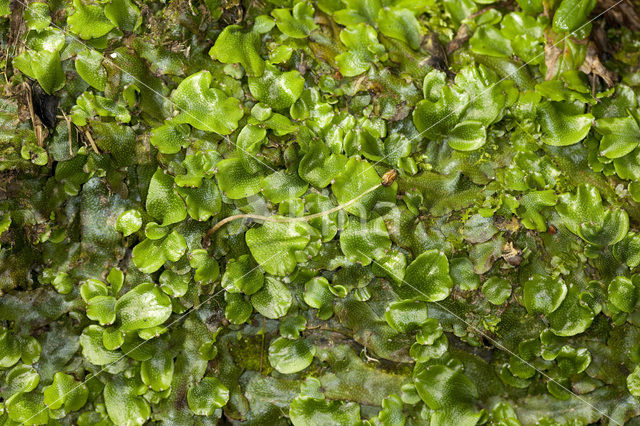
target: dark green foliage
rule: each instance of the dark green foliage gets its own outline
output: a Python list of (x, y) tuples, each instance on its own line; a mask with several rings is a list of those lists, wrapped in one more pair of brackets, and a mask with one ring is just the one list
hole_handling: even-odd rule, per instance
[(640, 70), (640, 20), (633, 0), (626, 0), (600, 16), (613, 2), (588, 0), (494, 2), (490, 0), (210, 0), (198, 1), (88, 0), (0, 1), (0, 425), (19, 424), (276, 424), (456, 425), (491, 424), (622, 424), (640, 415), (640, 236)]

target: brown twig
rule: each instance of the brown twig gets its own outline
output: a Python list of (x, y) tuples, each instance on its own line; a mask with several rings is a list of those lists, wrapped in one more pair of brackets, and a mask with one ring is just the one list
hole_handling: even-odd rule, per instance
[(92, 136), (89, 131), (85, 129), (84, 132), (85, 136), (86, 136), (90, 143), (92, 148), (96, 154), (100, 154), (99, 150), (98, 149)]
[(36, 116), (34, 112), (34, 108), (33, 106), (31, 89), (27, 83), (23, 83), (26, 90), (27, 103), (30, 116), (36, 136), (37, 141), (39, 146), (42, 147), (43, 145), (42, 130), (41, 125), (39, 120), (36, 120)]
[(60, 110), (65, 120), (67, 125), (68, 132), (69, 150), (69, 154), (73, 156), (72, 143), (72, 133), (71, 120), (65, 113), (61, 108)]

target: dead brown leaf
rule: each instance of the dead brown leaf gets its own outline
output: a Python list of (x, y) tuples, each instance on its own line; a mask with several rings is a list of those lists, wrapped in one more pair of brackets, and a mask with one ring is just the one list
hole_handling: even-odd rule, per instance
[(438, 70), (445, 72), (449, 72), (449, 67), (447, 54), (444, 48), (438, 39), (437, 33), (429, 33), (423, 37), (421, 47), (429, 53), (430, 57), (423, 62)]
[(562, 49), (561, 49), (549, 40), (548, 39), (544, 49), (545, 59), (545, 64), (547, 68), (545, 79), (548, 80), (552, 79), (556, 75), (559, 64), (560, 66), (559, 60), (562, 54)]
[(589, 42), (587, 50), (587, 54), (583, 63), (579, 69), (586, 74), (600, 77), (608, 87), (612, 87), (618, 79), (617, 74), (607, 69), (602, 63), (598, 55), (598, 51), (594, 42)]
[(502, 258), (508, 263), (513, 266), (519, 266), (523, 259), (522, 252), (519, 248), (515, 247), (512, 242), (507, 242), (502, 248)]
[[(470, 39), (472, 35), (466, 23), (463, 23), (459, 28), (455, 36), (447, 45), (446, 51), (449, 55), (454, 52), (461, 47)], [(475, 18), (483, 14), (494, 7), (492, 6), (488, 6), (468, 16), (465, 20), (470, 20)]]
[(471, 32), (466, 24), (462, 24), (458, 30), (455, 36), (447, 45), (447, 54), (451, 54), (464, 45), (471, 37)]
[(592, 14), (598, 15), (606, 11), (604, 18), (610, 23), (628, 28), (634, 31), (640, 31), (640, 13), (634, 3), (629, 0), (623, 0), (621, 3), (617, 4), (618, 0), (599, 0)]

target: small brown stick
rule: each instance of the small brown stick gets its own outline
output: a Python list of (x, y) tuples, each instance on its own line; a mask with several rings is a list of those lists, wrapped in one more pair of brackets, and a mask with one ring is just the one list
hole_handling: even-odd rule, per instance
[(65, 120), (67, 125), (68, 132), (69, 152), (70, 155), (73, 155), (72, 144), (72, 133), (71, 120), (65, 113), (62, 109), (60, 109)]
[(84, 132), (85, 135), (89, 141), (92, 147), (92, 148), (96, 154), (100, 154), (100, 153), (96, 145), (94, 140), (91, 135), (89, 131), (85, 129)]
[(39, 146), (42, 147), (43, 145), (42, 131), (40, 121), (36, 121), (36, 117), (34, 112), (31, 89), (27, 83), (24, 83), (26, 89), (27, 103), (30, 116), (34, 129), (36, 136), (37, 141)]

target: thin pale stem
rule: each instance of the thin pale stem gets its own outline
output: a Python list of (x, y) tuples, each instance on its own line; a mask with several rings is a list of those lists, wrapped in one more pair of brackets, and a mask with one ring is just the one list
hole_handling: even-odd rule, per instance
[(207, 233), (205, 238), (208, 240), (219, 228), (234, 220), (241, 219), (253, 219), (267, 222), (286, 223), (305, 222), (331, 214), (347, 208), (352, 205), (365, 196), (370, 193), (381, 187), (384, 183), (379, 183), (352, 199), (342, 204), (325, 211), (312, 214), (306, 216), (296, 217), (266, 216), (255, 214), (240, 214), (227, 217), (215, 224)]

